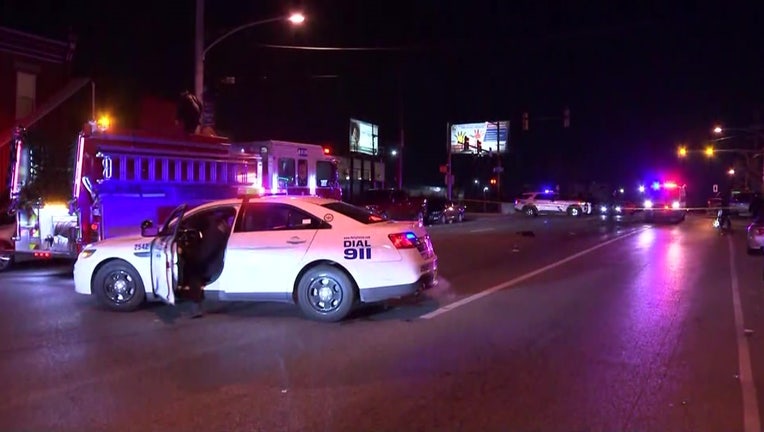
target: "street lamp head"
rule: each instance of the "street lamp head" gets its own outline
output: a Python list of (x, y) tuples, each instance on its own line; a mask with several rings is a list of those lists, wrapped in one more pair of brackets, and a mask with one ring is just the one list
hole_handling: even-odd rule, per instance
[(715, 128), (714, 126), (713, 132), (716, 134), (721, 134), (723, 132), (723, 128), (720, 126), (716, 126)]
[(293, 24), (302, 24), (305, 20), (305, 16), (301, 13), (293, 13), (288, 17), (288, 21), (289, 21)]
[(730, 176), (734, 176), (735, 174), (735, 172), (734, 168), (730, 168), (728, 171), (728, 173)]
[(393, 149), (391, 152), (392, 157), (393, 156), (397, 156), (398, 153), (397, 150)]

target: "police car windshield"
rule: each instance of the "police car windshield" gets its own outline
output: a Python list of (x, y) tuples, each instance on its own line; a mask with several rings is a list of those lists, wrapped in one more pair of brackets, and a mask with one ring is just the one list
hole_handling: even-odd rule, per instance
[(367, 209), (343, 202), (330, 202), (332, 203), (323, 204), (322, 206), (330, 210), (334, 211), (350, 218), (364, 224), (372, 224), (386, 221), (386, 218)]

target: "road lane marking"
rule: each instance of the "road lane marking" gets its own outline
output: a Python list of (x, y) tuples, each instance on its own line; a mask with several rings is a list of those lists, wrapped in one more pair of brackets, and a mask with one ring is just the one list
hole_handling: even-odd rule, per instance
[(744, 325), (738, 278), (735, 259), (735, 250), (731, 235), (728, 240), (730, 255), (731, 277), (731, 287), (733, 299), (733, 306), (738, 354), (739, 372), (738, 372), (742, 395), (744, 430), (746, 432), (760, 432), (760, 418), (757, 400), (757, 394), (752, 371), (750, 351)]
[(555, 262), (510, 280), (499, 284), (450, 304), (448, 304), (422, 316), (423, 319), (431, 319), (487, 296), (495, 292), (500, 291), (555, 268), (574, 260), (592, 252), (622, 239), (632, 236), (650, 229), (651, 228), (647, 227), (624, 234), (581, 251)]
[(495, 228), (482, 228), (480, 229), (475, 229), (468, 231), (471, 233), (486, 232), (495, 230)]

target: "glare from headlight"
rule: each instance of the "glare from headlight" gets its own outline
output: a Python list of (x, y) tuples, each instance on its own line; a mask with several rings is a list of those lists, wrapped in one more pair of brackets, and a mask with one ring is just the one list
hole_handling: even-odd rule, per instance
[(622, 210), (621, 206), (616, 206), (615, 209), (615, 211), (620, 213)]
[(601, 205), (600, 210), (602, 213), (606, 213), (607, 212), (607, 208), (606, 206), (602, 206)]
[(680, 207), (680, 203), (678, 201), (674, 201), (672, 204), (672, 208), (677, 209)]
[(644, 203), (644, 207), (647, 208), (652, 208), (653, 206), (653, 204), (651, 200), (646, 200)]

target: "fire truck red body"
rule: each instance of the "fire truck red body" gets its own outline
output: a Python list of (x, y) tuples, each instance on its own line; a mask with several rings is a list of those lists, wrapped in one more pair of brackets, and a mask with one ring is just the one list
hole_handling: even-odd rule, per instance
[(13, 259), (75, 258), (83, 246), (106, 238), (139, 232), (141, 222), (148, 219), (159, 223), (175, 206), (184, 203), (193, 206), (214, 200), (237, 197), (244, 188), (263, 194), (315, 195), (341, 199), (337, 161), (319, 145), (279, 141), (233, 143), (224, 138), (193, 135), (160, 136), (137, 133), (105, 132), (92, 123), (79, 134), (76, 145), (72, 199), (67, 203), (46, 202), (42, 200), (30, 206), (18, 202), (22, 190), (32, 179), (23, 135), (19, 133), (14, 140), (10, 189), (17, 220), (13, 251), (0, 252), (6, 263), (0, 260), (0, 271)]

